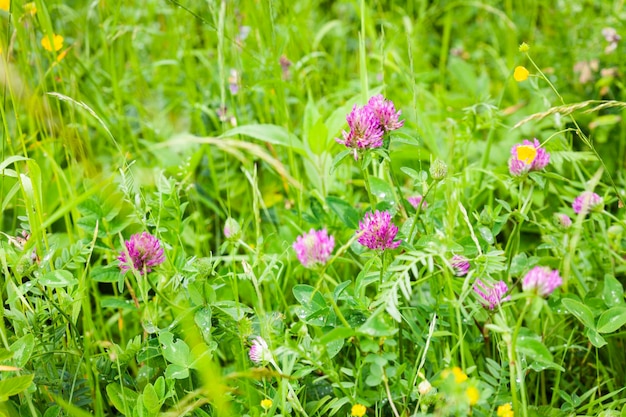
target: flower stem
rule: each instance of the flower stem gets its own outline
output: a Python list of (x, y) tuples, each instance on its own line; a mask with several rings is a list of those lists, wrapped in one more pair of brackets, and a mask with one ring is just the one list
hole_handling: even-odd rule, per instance
[[(511, 390), (513, 402), (513, 408), (516, 413), (520, 410), (520, 406), (521, 406), (522, 417), (527, 417), (527, 410), (526, 397), (524, 383), (524, 376), (520, 365), (517, 360), (516, 349), (516, 345), (518, 334), (531, 301), (528, 298), (517, 321), (511, 338), (509, 350), (509, 369)], [(517, 376), (520, 376), (520, 381), (521, 405), (517, 392)]]
[(364, 165), (364, 163), (362, 159), (361, 158), (359, 165), (362, 172), (366, 190), (367, 192), (371, 208), (373, 210), (375, 206), (375, 200), (371, 192), (370, 184), (369, 179), (369, 174), (367, 169)]

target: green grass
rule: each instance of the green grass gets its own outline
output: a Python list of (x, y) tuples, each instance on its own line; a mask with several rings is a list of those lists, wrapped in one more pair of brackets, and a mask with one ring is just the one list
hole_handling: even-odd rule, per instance
[[(611, 54), (601, 29), (611, 27), (626, 36), (624, 1), (579, 0), (570, 2), (456, 1), (155, 1), (137, 2), (35, 1), (36, 15), (25, 13), (24, 2), (13, 0), (9, 11), (0, 11), (0, 86), (2, 90), (0, 176), (0, 416), (192, 416), (350, 415), (354, 404), (364, 404), (368, 416), (491, 416), (509, 402), (518, 416), (617, 416), (626, 413), (625, 303), (626, 261), (624, 202), (626, 147), (623, 40)], [(358, 161), (338, 142), (352, 107), (379, 93), (395, 103), (405, 126), (387, 135), (384, 148), (362, 154)], [(390, 210), (403, 245), (382, 254), (358, 244), (356, 231), (366, 211)], [(131, 235), (147, 231), (161, 242), (166, 260), (147, 274), (120, 271), (118, 259)], [(336, 242), (331, 260), (319, 269), (304, 269), (291, 246), (298, 236), (325, 227)], [(517, 179), (508, 172), (512, 146), (537, 137), (551, 158), (545, 169)], [(558, 270), (564, 284), (547, 298), (522, 291), (522, 277), (537, 264)], [(493, 311), (485, 308), (473, 288), (477, 280), (507, 283), (511, 299)], [(572, 201), (584, 190), (595, 190), (604, 200), (603, 210), (584, 216), (573, 214)], [(260, 335), (272, 354), (258, 365), (249, 359), (249, 348)], [(456, 278), (449, 262), (454, 253), (471, 259), (470, 274)], [(57, 53), (43, 49), (42, 38), (62, 34), (65, 43)], [(438, 158), (448, 166), (445, 178), (436, 181), (429, 170)], [(240, 236), (228, 239), (223, 229), (229, 217), (241, 227)], [(416, 212), (405, 199), (420, 194), (429, 205)], [(554, 222), (554, 213), (568, 214), (574, 223), (567, 230)], [(516, 82), (512, 73), (518, 64), (530, 70), (529, 80)], [(523, 41), (531, 45), (527, 54), (517, 50)], [(479, 392), (471, 406), (467, 389)], [(268, 410), (260, 406), (262, 399), (273, 400)]]

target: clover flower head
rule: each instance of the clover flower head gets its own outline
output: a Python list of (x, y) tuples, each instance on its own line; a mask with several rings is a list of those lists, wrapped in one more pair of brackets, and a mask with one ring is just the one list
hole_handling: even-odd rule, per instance
[(270, 350), (266, 342), (262, 337), (259, 336), (253, 339), (252, 344), (249, 351), (249, 357), (253, 363), (260, 364), (264, 362), (268, 362), (272, 359), (272, 355)]
[(333, 235), (329, 236), (327, 230), (324, 229), (317, 231), (312, 228), (309, 232), (297, 237), (296, 242), (293, 243), (293, 247), (296, 252), (298, 258), (304, 267), (309, 268), (313, 268), (319, 265), (323, 265), (328, 261), (334, 248), (335, 242)]
[(270, 399), (266, 398), (266, 399), (261, 400), (260, 404), (261, 406), (264, 410), (268, 410), (272, 407), (273, 403), (274, 402)]
[(125, 241), (125, 250), (122, 250), (118, 258), (120, 269), (124, 272), (130, 269), (136, 270), (141, 274), (147, 273), (152, 271), (152, 267), (159, 265), (165, 261), (164, 252), (158, 239), (154, 236), (146, 232), (132, 235), (129, 240)]
[(399, 228), (392, 223), (390, 213), (386, 211), (381, 212), (377, 210), (374, 212), (368, 212), (363, 219), (360, 223), (359, 221), (358, 242), (362, 245), (374, 250), (396, 249), (400, 244), (400, 240), (394, 241)]
[(539, 141), (536, 138), (531, 142), (525, 139), (522, 144), (516, 144), (511, 149), (511, 157), (509, 160), (509, 170), (512, 176), (520, 176), (525, 174), (530, 171), (539, 171), (546, 167), (550, 161), (550, 154), (540, 147), (541, 145)]
[(433, 388), (432, 385), (428, 380), (425, 379), (419, 383), (418, 386), (418, 391), (421, 395), (425, 395), (429, 393)]
[(559, 274), (558, 270), (552, 270), (548, 267), (536, 266), (529, 271), (522, 280), (522, 287), (523, 291), (535, 292), (538, 295), (543, 297), (548, 296), (558, 287), (562, 284), (562, 279)]
[(478, 278), (473, 288), (475, 293), (482, 298), (481, 302), (482, 302), (484, 306), (492, 310), (503, 302), (510, 300), (510, 296), (503, 297), (508, 290), (508, 286), (502, 281), (497, 282), (494, 286), (491, 287), (485, 284)]
[(567, 229), (571, 226), (572, 222), (571, 218), (567, 215), (562, 213), (556, 213), (554, 216), (554, 221), (556, 225), (563, 229)]
[(379, 122), (380, 128), (385, 132), (387, 132), (398, 129), (403, 126), (405, 120), (397, 120), (401, 114), (401, 111), (396, 111), (394, 104), (391, 100), (387, 100), (380, 94), (371, 97), (366, 106), (369, 107), (376, 116)]
[(601, 210), (603, 206), (603, 199), (597, 194), (593, 192), (589, 191), (584, 191), (577, 197), (575, 199), (572, 206), (575, 213), (578, 214), (586, 214), (592, 210)]
[(462, 256), (458, 255), (454, 255), (450, 261), (452, 267), (455, 272), (455, 276), (464, 276), (468, 273), (470, 266), (469, 260)]
[(429, 171), (433, 179), (437, 181), (441, 181), (447, 176), (448, 170), (447, 164), (443, 160), (436, 158), (431, 164)]
[(357, 150), (362, 149), (374, 149), (382, 146), (384, 131), (381, 127), (378, 117), (368, 105), (362, 107), (355, 105), (346, 118), (350, 131), (348, 132), (342, 131), (343, 140), (336, 138), (337, 142), (353, 149), (355, 160), (358, 159)]
[(236, 241), (241, 237), (241, 228), (238, 222), (232, 217), (228, 217), (225, 223), (223, 232), (225, 237), (229, 240)]
[(416, 196), (412, 196), (407, 198), (407, 201), (417, 210), (420, 205), (422, 210), (425, 210), (428, 206), (427, 202), (425, 200), (422, 195), (418, 195)]

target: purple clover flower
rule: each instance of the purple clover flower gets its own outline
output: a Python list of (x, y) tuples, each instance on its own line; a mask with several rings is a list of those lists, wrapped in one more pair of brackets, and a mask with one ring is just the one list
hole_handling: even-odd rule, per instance
[(603, 199), (597, 194), (593, 192), (589, 191), (585, 191), (575, 198), (572, 206), (575, 213), (578, 214), (586, 214), (590, 211), (599, 208), (601, 209), (603, 206)]
[(536, 266), (527, 273), (523, 279), (522, 286), (523, 291), (527, 291), (534, 292), (543, 297), (548, 296), (558, 287), (562, 284), (562, 279), (559, 274), (558, 270), (552, 270), (547, 267)]
[(405, 120), (397, 120), (401, 114), (401, 110), (396, 112), (395, 107), (393, 102), (384, 98), (382, 94), (371, 97), (367, 104), (367, 105), (374, 113), (378, 118), (380, 127), (384, 132), (387, 132), (398, 129), (403, 126)]
[(416, 196), (408, 197), (407, 200), (411, 205), (412, 206), (417, 210), (420, 206), (421, 204), (421, 209), (423, 210), (427, 209), (428, 205), (427, 203), (421, 195)]
[(365, 246), (373, 250), (378, 250), (395, 249), (401, 244), (400, 240), (394, 241), (399, 228), (391, 222), (391, 216), (389, 212), (385, 211), (381, 212), (377, 210), (374, 213), (370, 212), (366, 213), (363, 221), (359, 222), (358, 241), (361, 245)]
[(486, 307), (492, 310), (503, 302), (510, 300), (510, 296), (503, 297), (508, 290), (508, 287), (504, 281), (499, 281), (492, 287), (485, 284), (478, 278), (473, 288), (476, 294), (482, 298), (481, 303)]
[(383, 143), (383, 138), (384, 132), (381, 128), (377, 116), (371, 108), (367, 106), (359, 107), (356, 104), (346, 118), (348, 124), (350, 128), (349, 132), (342, 131), (343, 140), (336, 138), (337, 142), (353, 149), (355, 160), (358, 159), (357, 149), (371, 149), (381, 147)]
[(511, 149), (511, 157), (509, 160), (509, 170), (512, 176), (521, 176), (531, 171), (539, 171), (546, 167), (550, 161), (550, 154), (540, 147), (541, 145), (539, 141), (536, 138), (531, 142), (525, 139), (522, 144), (516, 144)]
[(159, 241), (156, 237), (146, 232), (139, 234), (133, 234), (129, 240), (125, 241), (125, 250), (121, 251), (118, 259), (120, 263), (120, 269), (124, 272), (130, 269), (134, 269), (138, 271), (142, 274), (147, 273), (152, 271), (152, 267), (159, 265), (165, 261), (164, 253)]
[(317, 231), (312, 228), (309, 232), (297, 237), (296, 242), (293, 243), (293, 247), (296, 252), (298, 258), (304, 267), (309, 268), (313, 268), (319, 265), (325, 264), (328, 260), (334, 248), (335, 242), (333, 235), (329, 236), (326, 229), (324, 229)]
[(458, 255), (454, 255), (450, 262), (456, 276), (466, 276), (470, 268), (470, 264), (468, 259), (462, 256)]
[(556, 213), (554, 216), (555, 223), (563, 229), (567, 229), (571, 226), (572, 222), (571, 218), (567, 215), (562, 213)]
[(266, 342), (261, 336), (254, 338), (251, 346), (249, 352), (249, 356), (252, 362), (259, 364), (265, 362), (269, 362), (272, 358), (271, 352)]

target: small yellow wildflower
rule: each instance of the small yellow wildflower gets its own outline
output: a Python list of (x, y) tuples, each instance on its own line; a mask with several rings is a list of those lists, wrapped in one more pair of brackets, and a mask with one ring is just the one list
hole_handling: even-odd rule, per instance
[(32, 16), (34, 16), (37, 12), (37, 8), (35, 3), (33, 2), (28, 2), (23, 5), (23, 9), (25, 13), (25, 14), (29, 14)]
[(519, 52), (520, 52), (524, 53), (529, 51), (530, 47), (527, 43), (523, 42), (519, 47)]
[(513, 412), (511, 403), (507, 403), (503, 405), (502, 405), (497, 408), (497, 416), (500, 417), (514, 417), (514, 410)]
[(453, 367), (452, 370), (455, 380), (456, 383), (459, 384), (467, 380), (468, 376), (458, 367)]
[(534, 146), (524, 145), (519, 145), (516, 149), (517, 159), (527, 165), (531, 165), (535, 159), (537, 155), (537, 150)]
[(466, 394), (468, 398), (470, 406), (473, 406), (478, 403), (478, 402), (480, 398), (480, 394), (477, 388), (473, 387), (469, 387), (466, 391)]
[(351, 412), (351, 416), (356, 417), (363, 417), (366, 413), (366, 408), (364, 405), (360, 404), (356, 404), (352, 406)]
[(10, 9), (10, 0), (0, 0), (0, 10), (3, 10), (8, 12)]
[(263, 399), (260, 404), (263, 409), (266, 410), (270, 409), (272, 407), (273, 403), (274, 402), (270, 399), (265, 398), (267, 399)]
[(514, 71), (514, 78), (517, 82), (521, 82), (527, 80), (529, 75), (529, 71), (524, 67), (522, 66), (517, 66)]
[[(54, 51), (58, 51), (62, 49), (64, 40), (63, 36), (54, 34), (53, 37), (53, 43)], [(46, 35), (42, 39), (41, 43), (44, 49), (48, 51), (52, 51), (53, 50), (52, 46), (50, 42), (50, 37)]]

